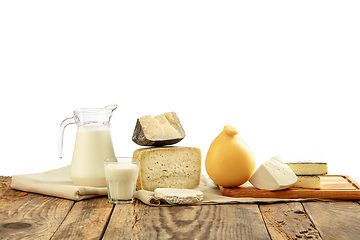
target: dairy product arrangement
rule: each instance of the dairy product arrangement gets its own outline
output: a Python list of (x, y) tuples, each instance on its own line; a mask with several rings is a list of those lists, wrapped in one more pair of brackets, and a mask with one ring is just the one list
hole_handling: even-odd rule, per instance
[[(104, 170), (103, 159), (115, 157), (109, 126), (109, 122), (112, 112), (118, 106), (114, 104), (101, 109), (82, 109), (74, 110), (75, 117), (64, 120), (61, 127), (60, 137), (61, 141), (64, 127), (71, 123), (77, 123), (78, 127), (71, 169), (71, 178), (74, 184), (86, 186), (103, 186), (107, 183), (108, 188), (116, 198), (126, 198), (132, 195), (135, 190), (142, 190), (153, 191), (158, 195), (166, 198), (169, 202), (174, 201), (180, 204), (190, 204), (203, 199), (201, 194), (194, 196), (189, 192), (184, 191), (196, 189), (200, 185), (202, 161), (201, 150), (195, 146), (184, 146), (178, 145), (185, 136), (185, 131), (176, 112), (169, 112), (153, 117), (149, 115), (137, 118), (133, 132), (132, 141), (141, 147), (133, 151), (133, 158), (139, 160), (139, 168), (131, 164), (120, 168), (110, 164)], [(327, 174), (327, 164), (311, 161), (284, 163), (279, 156), (275, 156), (263, 162), (255, 172), (255, 157), (249, 145), (238, 136), (239, 130), (230, 125), (225, 125), (222, 132), (215, 138), (209, 147), (204, 163), (209, 177), (220, 187), (238, 187), (248, 182), (259, 190), (278, 191), (289, 188), (302, 188), (321, 189), (320, 175)], [(134, 181), (135, 188), (124, 187), (128, 181)], [(108, 182), (104, 181), (106, 172)]]
[[(262, 190), (276, 191), (286, 189), (291, 187), (319, 189), (321, 185), (320, 179), (317, 175), (328, 173), (326, 163), (284, 163), (279, 156), (275, 156), (262, 163), (258, 169), (254, 172), (255, 162), (255, 157), (250, 147), (241, 139), (237, 135), (239, 131), (231, 125), (225, 125), (223, 131), (213, 141), (208, 150), (205, 161), (206, 170), (210, 178), (218, 185), (224, 187), (235, 187), (240, 186), (248, 181), (255, 187)], [(175, 112), (160, 115), (153, 118), (149, 115), (138, 118), (136, 124), (132, 140), (140, 146), (153, 146), (149, 148), (141, 148), (134, 151), (133, 157), (140, 159), (140, 168), (137, 183), (137, 190), (143, 190), (156, 191), (156, 189), (192, 189), (197, 187), (200, 182), (201, 168), (201, 150), (195, 147), (169, 146), (180, 142), (186, 134)]]

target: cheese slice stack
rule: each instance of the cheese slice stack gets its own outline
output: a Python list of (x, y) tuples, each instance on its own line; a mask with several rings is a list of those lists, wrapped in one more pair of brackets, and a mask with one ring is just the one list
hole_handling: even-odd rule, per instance
[(288, 165), (284, 163), (278, 156), (275, 156), (263, 163), (255, 172), (249, 180), (252, 185), (259, 189), (268, 190), (278, 190), (285, 189), (293, 185), (297, 181), (297, 177)]
[(328, 171), (327, 164), (323, 162), (307, 161), (300, 161), (296, 162), (290, 162), (286, 164), (294, 171), (298, 178), (297, 182), (292, 186), (294, 187), (301, 188), (320, 189), (321, 187), (321, 180), (319, 176), (317, 175), (323, 175), (327, 174)]

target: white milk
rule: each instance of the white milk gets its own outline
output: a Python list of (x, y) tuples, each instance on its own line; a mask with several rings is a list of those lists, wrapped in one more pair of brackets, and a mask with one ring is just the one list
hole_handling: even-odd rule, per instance
[(72, 161), (71, 165), (70, 176), (72, 180), (75, 185), (82, 186), (105, 187), (106, 185), (104, 165), (104, 159), (108, 158), (115, 157), (111, 136), (109, 128), (92, 129), (86, 128), (79, 128), (77, 131), (76, 140), (73, 155)]
[(117, 200), (127, 200), (132, 199), (133, 195), (135, 191), (138, 174), (138, 168), (135, 164), (127, 163), (119, 163), (115, 164), (108, 164), (105, 168), (106, 176), (108, 184), (109, 193), (111, 198)]

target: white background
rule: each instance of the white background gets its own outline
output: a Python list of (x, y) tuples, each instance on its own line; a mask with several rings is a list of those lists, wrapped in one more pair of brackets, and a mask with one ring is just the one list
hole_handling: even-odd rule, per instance
[(239, 136), (253, 149), (257, 166), (274, 155), (278, 155), (285, 161), (309, 159), (328, 162), (329, 174), (345, 174), (360, 182), (360, 171), (358, 165), (360, 161), (360, 96), (358, 83), (360, 79), (360, 5), (358, 1), (116, 1), (0, 1), (0, 32), (1, 128), (0, 175), (10, 175), (42, 172), (70, 164), (75, 140), (76, 126), (71, 125), (65, 129), (64, 158), (59, 160), (57, 150), (59, 126), (62, 120), (72, 116), (72, 109), (87, 107), (102, 107), (113, 102), (119, 105), (112, 118), (111, 130), (116, 156), (130, 156), (138, 147), (131, 139), (137, 118), (149, 114), (153, 116), (171, 111), (176, 111), (186, 132), (186, 138), (176, 145), (199, 147), (202, 152), (203, 168), (209, 145), (227, 123), (239, 129)]

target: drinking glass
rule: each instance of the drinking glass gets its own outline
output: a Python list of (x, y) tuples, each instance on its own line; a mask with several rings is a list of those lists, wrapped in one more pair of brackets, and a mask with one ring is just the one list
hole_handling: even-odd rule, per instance
[(116, 157), (112, 158), (108, 158), (104, 160), (105, 173), (106, 183), (107, 183), (108, 197), (110, 203), (120, 204), (133, 203), (134, 199), (134, 193), (136, 189), (136, 184), (138, 175), (140, 160), (135, 158), (127, 157)]

